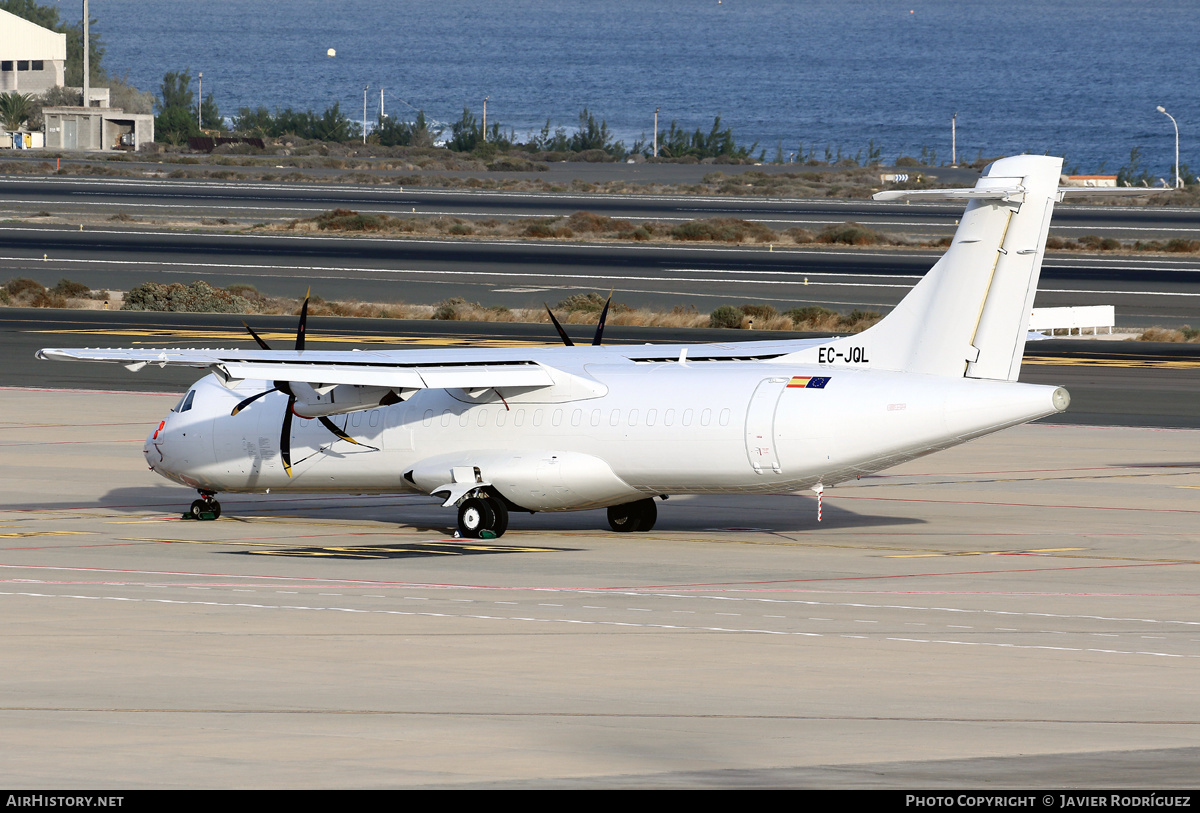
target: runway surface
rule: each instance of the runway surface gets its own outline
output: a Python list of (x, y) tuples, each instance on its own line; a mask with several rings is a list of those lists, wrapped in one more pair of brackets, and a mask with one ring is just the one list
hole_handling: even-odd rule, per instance
[[(705, 313), (722, 304), (767, 302), (782, 310), (811, 304), (840, 309), (890, 310), (941, 256), (941, 251), (879, 248), (850, 250), (766, 246), (666, 245), (480, 239), (461, 241), (419, 238), (356, 238), (278, 233), (248, 234), (93, 226), (84, 228), (25, 223), (0, 225), (0, 259), (10, 277), (28, 276), (51, 287), (64, 277), (98, 289), (127, 290), (148, 281), (167, 283), (204, 280), (217, 287), (249, 282), (266, 294), (299, 297), (308, 286), (328, 299), (432, 304), (455, 295), (490, 306), (533, 307), (582, 291), (615, 291), (619, 301), (632, 306), (660, 307), (693, 306)], [(1052, 254), (1045, 261), (1035, 307), (1115, 305), (1119, 326), (1175, 326), (1195, 322), (1200, 293), (1200, 260), (1187, 256), (1116, 256)]]
[[(740, 195), (669, 195), (562, 192), (557, 193), (402, 187), (391, 185), (117, 178), (0, 176), (0, 211), (26, 214), (44, 209), (75, 216), (107, 217), (118, 212), (137, 217), (226, 217), (242, 223), (310, 217), (338, 207), (399, 217), (449, 215), (467, 219), (563, 216), (584, 210), (612, 217), (677, 222), (709, 217), (733, 217), (764, 223), (777, 231), (796, 226), (817, 231), (829, 225), (853, 220), (890, 233), (942, 236), (952, 234), (963, 207), (956, 203), (889, 203), (858, 199), (801, 199)], [(1145, 239), (1196, 238), (1200, 232), (1196, 209), (1187, 207), (1120, 205), (1099, 206), (1068, 203), (1056, 206), (1052, 234), (1075, 238), (1089, 234), (1128, 240)], [(549, 173), (523, 173), (527, 178), (570, 184), (570, 178), (560, 178), (561, 170), (593, 180), (637, 180), (668, 167), (613, 165), (583, 168), (554, 166)], [(705, 173), (759, 171), (765, 168), (708, 166), (683, 182), (697, 183)], [(978, 173), (969, 172), (962, 185), (973, 186)], [(472, 173), (484, 179), (499, 177), (494, 173)]]
[(670, 499), (650, 534), (619, 535), (601, 530), (602, 512), (515, 517), (508, 535), (480, 546), (450, 537), (451, 514), (423, 497), (225, 497), (222, 520), (190, 523), (177, 518), (193, 495), (146, 472), (140, 444), (175, 396), (0, 389), (0, 646), (4, 653), (0, 722), (6, 733), (5, 777), (14, 786), (52, 788), (225, 787), (580, 787), (1193, 788), (1200, 747), (1200, 617), (1196, 592), (1200, 433), (1196, 431), (1034, 425), (1005, 432), (827, 492), (821, 524), (810, 497)]

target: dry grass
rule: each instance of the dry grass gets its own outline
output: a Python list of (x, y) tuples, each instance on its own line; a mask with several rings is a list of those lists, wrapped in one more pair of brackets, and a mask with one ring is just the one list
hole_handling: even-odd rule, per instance
[(780, 245), (839, 244), (850, 246), (892, 245), (911, 246), (941, 245), (944, 240), (912, 241), (878, 232), (854, 222), (833, 225), (818, 233), (795, 227), (777, 232), (759, 223), (733, 218), (713, 218), (674, 223), (650, 220), (637, 222), (580, 211), (566, 217), (525, 218), (502, 221), (494, 218), (471, 220), (445, 215), (429, 217), (397, 217), (381, 214), (362, 214), (353, 210), (335, 209), (311, 218), (293, 220), (284, 224), (258, 224), (254, 230), (398, 236), (411, 235), (457, 237), (570, 240), (574, 239), (678, 242), (754, 243), (771, 246)]
[(1180, 343), (1200, 343), (1200, 329), (1194, 329), (1186, 325), (1180, 329), (1176, 329), (1153, 327), (1146, 330), (1136, 339), (1142, 341)]

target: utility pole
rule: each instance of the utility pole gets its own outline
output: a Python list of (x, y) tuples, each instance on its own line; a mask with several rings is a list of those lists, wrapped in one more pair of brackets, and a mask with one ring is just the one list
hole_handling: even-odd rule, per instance
[(384, 90), (381, 86), (380, 91), (380, 119), (381, 123), (385, 115), (384, 110)]
[(202, 116), (202, 98), (203, 100), (202, 88), (203, 72), (198, 72), (198, 90), (197, 113), (197, 124), (200, 129), (203, 129)]
[(657, 157), (658, 148), (657, 143), (658, 117), (660, 108), (656, 107), (654, 115), (653, 148), (652, 153), (653, 157)]
[(83, 0), (83, 79), (82, 83), (83, 91), (82, 106), (86, 108), (90, 106), (89, 98), (90, 92), (90, 78), (89, 15), (88, 0)]
[(367, 92), (369, 88), (369, 83), (364, 88), (363, 115), (363, 144), (367, 144)]
[(487, 142), (487, 103), (490, 97), (491, 96), (486, 96), (483, 101), (482, 137), (482, 141)]
[(951, 166), (957, 166), (956, 153), (956, 122), (957, 112), (952, 117), (952, 159)]

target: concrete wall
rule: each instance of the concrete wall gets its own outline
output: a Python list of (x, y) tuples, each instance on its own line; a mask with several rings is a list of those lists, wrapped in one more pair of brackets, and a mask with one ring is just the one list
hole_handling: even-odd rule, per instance
[(45, 144), (48, 149), (82, 150), (93, 151), (118, 149), (122, 147), (135, 150), (154, 139), (154, 125), (153, 116), (148, 114), (129, 114), (119, 109), (107, 108), (65, 108), (47, 108), (43, 110), (46, 138)]

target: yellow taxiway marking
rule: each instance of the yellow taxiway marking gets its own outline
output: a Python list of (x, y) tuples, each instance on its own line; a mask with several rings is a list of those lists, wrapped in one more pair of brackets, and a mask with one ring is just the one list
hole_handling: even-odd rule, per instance
[(1123, 359), (1096, 358), (1084, 357), (1059, 357), (1027, 356), (1022, 359), (1024, 364), (1059, 366), (1085, 366), (1131, 368), (1166, 369), (1191, 369), (1200, 368), (1200, 360), (1184, 359), (1137, 359), (1133, 358)]
[(1052, 549), (1005, 550), (983, 551), (963, 551), (892, 555), (885, 558), (922, 558), (952, 556), (1006, 555), (1019, 554), (1035, 554), (1058, 553), (1083, 551), (1087, 548), (1056, 548)]
[(95, 535), (97, 532), (57, 531), (32, 531), (30, 532), (24, 532), (4, 533), (0, 534), (0, 538), (20, 538), (44, 536), (65, 535)]
[[(307, 343), (379, 344), (394, 345), (435, 346), (514, 347), (519, 346), (545, 346), (548, 342), (507, 339), (397, 336), (356, 336), (350, 335), (329, 336), (313, 333), (307, 333)], [(245, 332), (232, 330), (197, 330), (140, 328), (118, 329), (92, 328), (36, 330), (26, 332), (63, 335), (89, 335), (143, 338), (158, 340), (171, 339), (182, 341), (227, 341), (244, 342), (247, 338)], [(295, 334), (290, 332), (259, 332), (264, 341), (276, 341), (282, 347), (295, 339)], [(143, 344), (147, 342), (134, 341), (130, 344)]]

